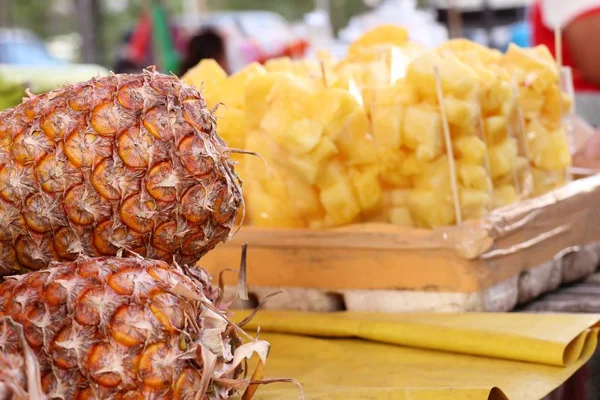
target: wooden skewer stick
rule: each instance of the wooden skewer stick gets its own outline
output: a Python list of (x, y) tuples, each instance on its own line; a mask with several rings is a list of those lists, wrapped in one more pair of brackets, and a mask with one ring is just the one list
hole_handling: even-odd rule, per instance
[(528, 198), (532, 191), (532, 183), (530, 180), (532, 176), (531, 169), (531, 158), (527, 146), (527, 132), (524, 115), (520, 105), (518, 85), (515, 78), (513, 78), (512, 83), (513, 99), (514, 97), (518, 130), (518, 134), (513, 132), (518, 145), (519, 153), (523, 154), (527, 160), (526, 167), (526, 177), (529, 177), (521, 188), (522, 190), (522, 198), (520, 199)]
[(456, 219), (456, 225), (462, 223), (462, 215), (459, 198), (457, 178), (455, 162), (453, 152), (449, 126), (446, 114), (444, 97), (442, 88), (441, 79), (438, 66), (434, 65), (434, 75), (436, 83), (436, 89), (442, 120), (445, 142), (449, 165), (450, 178)]
[(555, 55), (558, 69), (559, 73), (561, 68), (563, 64), (562, 45), (562, 31), (560, 27), (556, 27), (554, 32), (555, 46)]
[(328, 84), (327, 74), (325, 64), (323, 60), (320, 60), (320, 66), (323, 84), (325, 88), (328, 88), (329, 85)]
[(486, 177), (489, 185), (488, 194), (490, 195), (490, 199), (492, 199), (494, 190), (493, 181), (491, 177), (491, 172), (489, 156), (489, 150), (486, 131), (485, 130), (485, 126), (481, 109), (481, 104), (479, 92), (475, 97), (477, 108), (477, 132), (479, 137), (485, 145), (484, 160), (484, 167), (486, 171)]

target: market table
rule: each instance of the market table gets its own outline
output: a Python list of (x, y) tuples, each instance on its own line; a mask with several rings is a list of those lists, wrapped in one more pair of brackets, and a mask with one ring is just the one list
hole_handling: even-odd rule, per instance
[[(587, 362), (595, 351), (600, 314), (566, 314), (486, 313), (440, 314), (431, 313), (395, 314), (359, 313), (355, 312), (315, 313), (280, 311), (263, 311), (245, 328), (251, 332), (261, 327), (260, 337), (273, 343), (266, 369), (266, 378), (293, 377), (302, 382), (307, 399), (353, 399), (358, 398), (381, 399), (540, 399), (558, 387)], [(292, 385), (273, 384), (259, 388), (257, 399), (297, 399), (300, 391)], [(241, 312), (236, 319), (245, 317), (246, 312)]]
[[(600, 271), (580, 282), (562, 288), (543, 296), (524, 306), (518, 312), (541, 312), (600, 313)], [(600, 350), (597, 350), (589, 362), (544, 400), (559, 400), (563, 399), (576, 400), (592, 400), (600, 398), (600, 354)]]

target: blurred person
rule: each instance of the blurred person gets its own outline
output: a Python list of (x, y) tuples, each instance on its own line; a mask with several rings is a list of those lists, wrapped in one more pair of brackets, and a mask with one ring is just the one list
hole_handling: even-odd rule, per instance
[(226, 52), (225, 41), (221, 34), (216, 30), (209, 28), (202, 29), (202, 31), (190, 38), (179, 72), (179, 76), (183, 76), (187, 71), (197, 65), (202, 59), (214, 59), (222, 67), (225, 72), (230, 73)]
[(530, 19), (532, 30), (532, 45), (546, 45), (555, 57), (555, 29), (560, 28), (562, 37), (562, 53), (563, 65), (572, 67), (576, 112), (591, 125), (596, 127), (600, 126), (600, 46), (596, 43), (600, 36), (600, 0), (535, 0), (530, 11)]

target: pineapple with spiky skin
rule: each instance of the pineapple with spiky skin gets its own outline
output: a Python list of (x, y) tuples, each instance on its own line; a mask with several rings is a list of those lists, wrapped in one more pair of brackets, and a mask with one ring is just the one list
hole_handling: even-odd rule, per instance
[(141, 74), (120, 74), (97, 78), (26, 99), (21, 105), (0, 113), (0, 276), (21, 270), (38, 270), (47, 266), (52, 260), (75, 260), (79, 255), (112, 256), (125, 249), (149, 258), (192, 264), (218, 243), (228, 239), (242, 201), (241, 190), (227, 146), (216, 132), (216, 121), (199, 92), (175, 78), (149, 70)]
[[(240, 387), (243, 359), (255, 352), (264, 359), (270, 347), (267, 342), (255, 340), (242, 344), (243, 331), (229, 321), (221, 309), (219, 290), (210, 286), (208, 274), (201, 269), (189, 270), (160, 261), (134, 257), (126, 258), (103, 257), (79, 259), (73, 262), (57, 263), (46, 269), (7, 278), (0, 286), (0, 317), (7, 316), (22, 324), (25, 339), (37, 357), (41, 374), (41, 387), (49, 399), (226, 399)], [(10, 355), (16, 353), (8, 348), (3, 353)]]

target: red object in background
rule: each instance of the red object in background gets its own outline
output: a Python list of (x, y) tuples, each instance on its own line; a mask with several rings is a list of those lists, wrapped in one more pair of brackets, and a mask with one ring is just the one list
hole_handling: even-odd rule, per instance
[(309, 48), (310, 44), (309, 42), (303, 39), (298, 39), (286, 44), (280, 51), (274, 53), (268, 54), (261, 54), (257, 61), (262, 64), (271, 59), (281, 57), (299, 58), (305, 55), (308, 48)]
[(129, 48), (129, 58), (133, 61), (139, 64), (143, 63), (147, 55), (152, 38), (152, 24), (150, 18), (146, 12), (142, 12), (130, 39), (128, 50)]
[[(555, 36), (553, 30), (545, 26), (542, 15), (542, 7), (541, 0), (537, 0), (532, 6), (530, 12), (530, 21), (532, 28), (532, 39), (534, 45), (546, 45), (551, 52), (555, 57)], [(568, 66), (572, 68), (574, 87), (575, 91), (584, 92), (596, 92), (600, 91), (600, 85), (596, 84), (585, 79), (581, 72), (576, 67), (570, 54), (568, 46), (566, 42), (562, 39), (562, 51), (563, 65)], [(596, 7), (582, 13), (570, 22), (587, 17), (591, 15), (600, 13), (600, 7)]]

